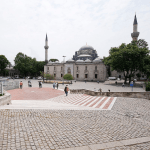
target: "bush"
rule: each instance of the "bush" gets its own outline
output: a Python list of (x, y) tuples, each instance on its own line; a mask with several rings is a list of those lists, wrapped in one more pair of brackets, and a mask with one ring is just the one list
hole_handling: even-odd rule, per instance
[(53, 80), (54, 78), (54, 76), (50, 74), (46, 74), (43, 76), (47, 79), (45, 80)]
[(1, 94), (0, 95), (1, 96), (5, 95), (3, 94), (5, 93)]
[(69, 80), (73, 80), (73, 76), (70, 74), (65, 74), (63, 77), (64, 79)]
[(150, 82), (145, 82), (146, 86), (146, 91), (150, 91)]

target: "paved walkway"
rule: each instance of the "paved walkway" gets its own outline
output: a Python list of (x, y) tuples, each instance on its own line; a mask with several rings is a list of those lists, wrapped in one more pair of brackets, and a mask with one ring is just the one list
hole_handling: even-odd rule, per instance
[(23, 89), (9, 90), (12, 95), (12, 105), (7, 105), (0, 107), (0, 150), (75, 150), (145, 150), (150, 150), (150, 101), (145, 99), (125, 98), (102, 97), (98, 97), (81, 94), (69, 94), (68, 98), (65, 95), (63, 89), (57, 90), (45, 86), (41, 89), (38, 88), (38, 85), (28, 89), (25, 82)]

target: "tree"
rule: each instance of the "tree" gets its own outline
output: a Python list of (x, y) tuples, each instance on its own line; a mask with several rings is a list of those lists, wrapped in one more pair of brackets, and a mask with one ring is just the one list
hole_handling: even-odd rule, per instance
[(139, 78), (137, 79), (140, 79), (141, 75), (142, 74), (138, 73), (135, 75)]
[(64, 79), (69, 80), (73, 80), (73, 76), (70, 74), (65, 74), (63, 77)]
[(4, 55), (0, 55), (0, 74), (3, 75), (4, 75), (6, 71), (5, 70), (5, 69), (9, 63), (9, 62), (5, 56)]
[(58, 59), (50, 59), (49, 61), (53, 62), (58, 61)]
[(36, 68), (37, 66), (37, 74), (40, 75), (41, 73), (40, 74), (41, 71), (44, 72), (44, 65), (47, 63), (44, 61), (37, 61)]
[(53, 80), (54, 78), (54, 76), (50, 74), (46, 73), (45, 72), (44, 76), (46, 79), (47, 80)]
[(16, 55), (14, 62), (15, 60), (15, 64), (14, 68), (20, 71), (20, 75), (21, 73), (24, 77), (25, 76), (29, 75), (31, 71), (33, 66), (32, 65), (32, 58), (27, 56), (27, 55), (24, 54), (20, 52)]
[(124, 72), (125, 82), (126, 83), (128, 77), (129, 79), (129, 84), (131, 80), (131, 79), (135, 74), (135, 72), (140, 71), (142, 72), (144, 69), (144, 62), (145, 58), (149, 55), (149, 51), (147, 45), (146, 47), (145, 42), (142, 43), (144, 43), (143, 47), (140, 43), (140, 46), (138, 46), (137, 42), (133, 41), (127, 45), (123, 43), (121, 46), (112, 48), (110, 50), (110, 54), (109, 56), (104, 58), (104, 60), (103, 60), (105, 65), (110, 65), (112, 71), (113, 70)]

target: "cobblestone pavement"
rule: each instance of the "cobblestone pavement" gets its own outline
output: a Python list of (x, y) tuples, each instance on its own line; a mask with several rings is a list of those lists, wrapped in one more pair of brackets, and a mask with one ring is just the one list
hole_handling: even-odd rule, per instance
[[(116, 86), (115, 81), (110, 81), (100, 82), (99, 84), (95, 82), (85, 82), (87, 83), (78, 81), (75, 83), (74, 81), (72, 85), (71, 83), (69, 86), (70, 89), (83, 89), (94, 90), (98, 91), (101, 88), (103, 92), (108, 92), (108, 90), (109, 88), (111, 92), (132, 92), (131, 86), (127, 85), (124, 87), (122, 87), (123, 79), (122, 81), (118, 81), (118, 83)], [(144, 90), (141, 85), (137, 82), (135, 86), (137, 86), (133, 88), (133, 92), (144, 92)], [(26, 87), (28, 87), (28, 80), (22, 79), (14, 79), (17, 81), (23, 81), (23, 88)], [(34, 87), (38, 87), (38, 80), (30, 79), (31, 83), (32, 81), (32, 87), (33, 85), (32, 89)], [(43, 83), (42, 87), (48, 87), (52, 88), (54, 86), (51, 84), (47, 83)], [(59, 89), (64, 89), (65, 85), (59, 84)], [(10, 81), (12, 81), (11, 79)]]
[[(66, 110), (0, 110), (0, 149), (17, 149), (21, 150), (26, 149), (62, 149), (72, 147), (77, 147), (111, 142), (138, 138), (145, 137), (150, 137), (150, 124), (144, 121), (133, 119), (132, 117), (120, 114), (113, 110), (109, 111), (104, 110), (102, 111), (84, 110), (86, 111)], [(143, 147), (150, 148), (148, 143), (142, 143)], [(137, 147), (139, 145), (131, 145), (132, 149), (136, 146)], [(119, 146), (118, 149), (122, 149)]]
[(51, 101), (60, 103), (64, 103), (71, 104), (79, 106), (83, 106), (95, 108), (102, 109), (106, 109), (111, 110), (111, 109), (113, 106), (116, 100), (116, 97), (102, 97), (92, 96), (84, 94), (69, 94), (69, 96), (63, 97), (65, 96), (61, 96), (55, 97), (51, 99), (48, 100)]
[(64, 92), (60, 90), (55, 90), (51, 88), (46, 87), (42, 88), (35, 87), (29, 88), (31, 87), (24, 87), (23, 89), (19, 89), (9, 90), (8, 91), (11, 95), (11, 100), (46, 100), (57, 96), (64, 95)]

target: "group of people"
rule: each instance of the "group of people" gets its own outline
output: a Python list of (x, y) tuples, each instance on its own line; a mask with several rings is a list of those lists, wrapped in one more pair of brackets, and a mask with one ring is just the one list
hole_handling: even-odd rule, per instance
[[(67, 84), (64, 89), (64, 91), (66, 95), (67, 97), (68, 95), (68, 93), (69, 89)], [(53, 89), (55, 89), (56, 86), (58, 90), (59, 85), (58, 82), (56, 84), (54, 81), (53, 85)], [(32, 85), (31, 81), (28, 81), (28, 87), (32, 87)], [(20, 84), (20, 88), (21, 90), (23, 86), (23, 82), (21, 80)], [(39, 88), (42, 88), (42, 81), (39, 81)]]
[(56, 86), (57, 90), (59, 86), (58, 81), (57, 83), (54, 82), (53, 84), (53, 88), (54, 90)]

